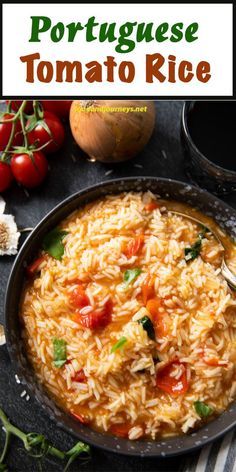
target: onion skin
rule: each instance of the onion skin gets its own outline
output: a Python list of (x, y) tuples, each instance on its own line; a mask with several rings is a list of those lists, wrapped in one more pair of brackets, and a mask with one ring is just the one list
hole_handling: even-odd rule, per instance
[[(114, 163), (124, 161), (132, 158), (142, 150), (149, 140), (152, 134), (155, 122), (155, 109), (154, 102), (148, 101), (116, 100), (77, 100), (72, 103), (70, 111), (70, 125), (73, 137), (82, 150), (86, 153), (93, 159), (106, 163)], [(147, 107), (147, 112), (117, 112), (101, 111), (100, 107), (138, 107)], [(83, 109), (92, 107), (97, 110), (90, 112)]]

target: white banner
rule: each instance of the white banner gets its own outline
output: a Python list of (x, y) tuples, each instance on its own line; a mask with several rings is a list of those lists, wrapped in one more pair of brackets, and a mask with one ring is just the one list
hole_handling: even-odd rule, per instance
[(233, 30), (233, 4), (122, 4), (3, 4), (3, 46), (2, 69), (2, 93), (4, 97), (56, 96), (60, 97), (135, 96), (231, 96), (233, 85), (233, 61), (232, 52)]

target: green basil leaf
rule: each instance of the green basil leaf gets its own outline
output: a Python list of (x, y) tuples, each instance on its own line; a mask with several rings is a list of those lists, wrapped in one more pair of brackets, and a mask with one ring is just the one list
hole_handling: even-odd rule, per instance
[(126, 286), (127, 286), (131, 283), (141, 274), (142, 270), (138, 268), (133, 268), (135, 269), (129, 269), (125, 271), (124, 276), (124, 281)]
[(184, 252), (185, 254), (185, 259), (188, 263), (188, 261), (196, 259), (200, 254), (202, 246), (202, 241), (207, 233), (212, 232), (206, 226), (202, 225), (201, 226), (201, 232), (200, 232), (197, 240), (192, 246), (185, 248)]
[(53, 341), (53, 360), (54, 366), (58, 368), (62, 367), (65, 363), (67, 359), (66, 344), (66, 342), (62, 339), (54, 338)]
[(204, 238), (206, 234), (211, 232), (208, 227), (204, 226), (206, 225), (201, 225), (201, 232), (199, 234), (199, 238), (202, 239)]
[(197, 238), (199, 239), (190, 247), (185, 248), (184, 252), (185, 254), (185, 260), (188, 262), (197, 258), (200, 254), (202, 246), (202, 242), (201, 238)]
[(114, 344), (111, 350), (111, 354), (112, 353), (119, 349), (127, 342), (127, 338), (124, 336), (123, 336), (117, 341), (118, 342)]
[(64, 246), (62, 243), (63, 238), (69, 233), (58, 228), (55, 228), (44, 237), (43, 242), (43, 248), (47, 253), (53, 257), (58, 260), (62, 260), (61, 259), (64, 253)]
[(155, 341), (155, 332), (153, 324), (151, 320), (148, 316), (145, 316), (138, 320), (138, 323), (142, 325), (143, 329), (147, 332), (148, 336), (150, 339)]
[(208, 405), (205, 403), (201, 401), (198, 401), (194, 402), (194, 407), (197, 414), (202, 418), (203, 418), (207, 417), (213, 413), (213, 408)]

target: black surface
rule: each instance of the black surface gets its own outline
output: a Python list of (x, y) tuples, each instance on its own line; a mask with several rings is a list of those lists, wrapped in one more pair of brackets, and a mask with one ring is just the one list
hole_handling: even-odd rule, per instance
[[(73, 144), (69, 131), (67, 143), (59, 155), (55, 156), (50, 159), (51, 172), (46, 182), (39, 190), (31, 191), (29, 198), (21, 188), (14, 187), (4, 195), (9, 213), (15, 214), (18, 227), (35, 226), (45, 214), (64, 198), (86, 186), (112, 178), (135, 175), (153, 175), (174, 178), (187, 181), (183, 168), (183, 156), (179, 138), (180, 130), (180, 115), (182, 106), (182, 102), (159, 102), (157, 106), (156, 128), (152, 138), (145, 150), (136, 159), (115, 166), (88, 162), (78, 148)], [(56, 428), (54, 423), (50, 421), (35, 400), (31, 398), (29, 402), (19, 396), (24, 388), (15, 382), (14, 373), (5, 347), (0, 347), (0, 404), (14, 423), (26, 431), (35, 431), (45, 433), (50, 441), (62, 449), (68, 449), (76, 441), (73, 437)], [(108, 453), (93, 449), (91, 461), (86, 463), (76, 462), (71, 470), (80, 470), (85, 472), (116, 471), (138, 471), (142, 472), (167, 471), (176, 471), (183, 468), (183, 457), (162, 460), (150, 459), (129, 458)], [(18, 441), (14, 441), (7, 462), (13, 471), (33, 471), (39, 470), (37, 463), (28, 457), (20, 450)], [(2, 309), (7, 279), (14, 258), (1, 258), (0, 274), (1, 278), (0, 295), (0, 304)], [(43, 464), (43, 470), (52, 471), (59, 471), (63, 469), (62, 465), (50, 460), (46, 460)], [(236, 208), (236, 194), (224, 198)], [(1, 444), (5, 435), (1, 430), (0, 435)], [(109, 176), (105, 175), (108, 170), (114, 170)], [(143, 166), (143, 168), (136, 167), (136, 163)], [(191, 461), (197, 454), (191, 454)], [(1, 319), (3, 314), (1, 309)]]

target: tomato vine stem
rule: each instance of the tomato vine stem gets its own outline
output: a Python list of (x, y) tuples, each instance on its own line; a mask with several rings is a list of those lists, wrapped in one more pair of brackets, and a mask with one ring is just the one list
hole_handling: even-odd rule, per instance
[(0, 456), (0, 469), (3, 465), (9, 448), (11, 436), (14, 436), (21, 440), (24, 446), (25, 450), (29, 453), (31, 453), (32, 457), (39, 458), (43, 457), (48, 454), (58, 459), (68, 461), (64, 471), (68, 470), (69, 465), (82, 453), (89, 454), (90, 452), (90, 447), (82, 442), (79, 442), (69, 450), (65, 452), (49, 444), (46, 439), (42, 434), (35, 433), (31, 433), (27, 434), (22, 431), (11, 423), (2, 409), (0, 407), (0, 420), (4, 428), (6, 435), (4, 447), (2, 452)]
[[(0, 123), (3, 124), (12, 123), (11, 131), (8, 143), (6, 147), (2, 153), (0, 159), (0, 161), (4, 162), (8, 160), (10, 154), (18, 154), (23, 150), (28, 153), (31, 152), (41, 151), (51, 143), (54, 139), (49, 139), (49, 141), (43, 145), (38, 148), (33, 146), (29, 146), (26, 124), (27, 115), (25, 113), (25, 108), (27, 104), (27, 100), (24, 100), (12, 118), (1, 120), (0, 118)], [(20, 150), (15, 149), (11, 149), (13, 141), (15, 136), (16, 126), (18, 120), (20, 120), (24, 142), (24, 146), (19, 149)], [(33, 107), (35, 120), (35, 124), (36, 122), (42, 119), (39, 113), (39, 102), (35, 100), (33, 102)], [(7, 113), (11, 113), (11, 101), (9, 101), (7, 107)]]
[[(8, 154), (10, 150), (15, 136), (16, 124), (18, 120), (21, 115), (23, 118), (23, 113), (27, 103), (27, 101), (23, 101), (18, 110), (11, 119), (2, 120), (2, 122), (0, 119), (0, 123), (12, 123), (12, 126), (9, 140), (7, 145), (5, 149), (2, 154), (1, 159), (3, 162), (7, 160)], [(24, 134), (25, 128), (24, 124), (23, 122), (22, 129), (23, 134)]]

